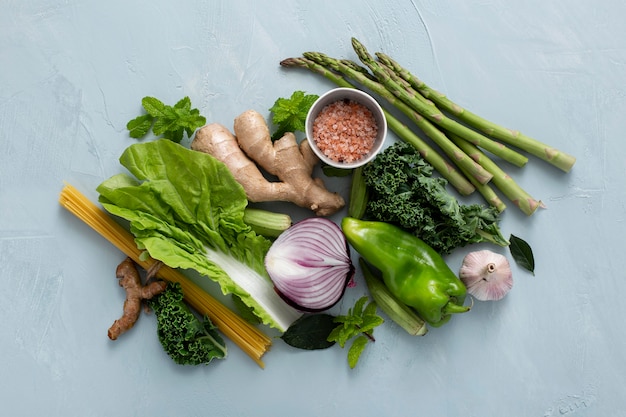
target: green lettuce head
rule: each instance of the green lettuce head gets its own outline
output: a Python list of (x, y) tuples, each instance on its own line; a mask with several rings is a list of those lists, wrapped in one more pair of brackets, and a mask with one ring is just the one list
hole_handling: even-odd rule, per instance
[(237, 295), (265, 324), (284, 332), (301, 314), (284, 302), (276, 293), (264, 267), (264, 257), (271, 244), (269, 240), (253, 231), (243, 220), (248, 201), (244, 190), (234, 178), (226, 165), (209, 155), (188, 149), (169, 140), (162, 139), (129, 146), (120, 157), (120, 162), (131, 174), (118, 174), (105, 181), (97, 187), (100, 202), (107, 211), (128, 221), (138, 248), (146, 250), (151, 257), (173, 268), (194, 270), (218, 283), (223, 293)]

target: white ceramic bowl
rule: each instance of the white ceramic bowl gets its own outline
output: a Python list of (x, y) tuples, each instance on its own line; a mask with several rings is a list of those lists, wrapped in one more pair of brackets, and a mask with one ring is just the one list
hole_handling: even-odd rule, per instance
[[(329, 165), (337, 168), (350, 169), (361, 166), (372, 160), (381, 149), (385, 141), (387, 132), (387, 123), (382, 109), (376, 100), (370, 95), (360, 90), (353, 88), (337, 88), (327, 92), (319, 97), (311, 107), (307, 115), (306, 122), (306, 136), (312, 149), (322, 162)], [(352, 162), (339, 162), (328, 157), (320, 150), (313, 135), (313, 125), (316, 118), (323, 109), (329, 104), (346, 99), (357, 102), (365, 106), (371, 111), (377, 125), (377, 136), (373, 145), (367, 154), (360, 159)]]

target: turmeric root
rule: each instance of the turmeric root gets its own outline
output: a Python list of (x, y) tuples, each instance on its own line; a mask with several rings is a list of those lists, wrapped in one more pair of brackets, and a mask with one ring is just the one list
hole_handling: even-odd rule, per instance
[(141, 310), (141, 305), (143, 300), (147, 300), (158, 294), (162, 293), (165, 289), (167, 284), (165, 281), (154, 281), (146, 285), (142, 285), (140, 275), (136, 265), (132, 259), (129, 257), (119, 264), (116, 270), (116, 276), (119, 280), (119, 285), (125, 289), (126, 297), (124, 304), (122, 317), (115, 321), (108, 331), (108, 336), (111, 340), (115, 340), (123, 333), (131, 329), (139, 317)]
[[(312, 177), (313, 169), (319, 160), (305, 139), (299, 146), (294, 134), (289, 132), (279, 139), (272, 143), (268, 127), (262, 115), (253, 110), (248, 110), (237, 117), (234, 122), (234, 135), (225, 127), (216, 123), (206, 125), (197, 132), (191, 144), (192, 149), (210, 154), (227, 165), (237, 181), (242, 185), (250, 202), (286, 201), (311, 210), (318, 216), (330, 216), (345, 206), (345, 201), (339, 194), (329, 191), (321, 179)], [(279, 181), (268, 181), (259, 169), (260, 166), (268, 173), (277, 177)]]

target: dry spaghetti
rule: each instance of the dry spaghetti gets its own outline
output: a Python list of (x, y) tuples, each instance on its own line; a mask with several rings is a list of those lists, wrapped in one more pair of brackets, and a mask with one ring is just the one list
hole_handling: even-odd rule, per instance
[[(163, 265), (158, 268), (157, 276), (168, 281), (180, 283), (185, 297), (189, 304), (201, 314), (208, 316), (221, 332), (238, 346), (256, 362), (262, 369), (264, 365), (261, 359), (263, 355), (271, 346), (271, 339), (261, 331), (244, 320), (202, 289), (198, 285), (175, 269)], [(146, 260), (141, 257), (142, 251), (138, 249), (131, 234), (115, 221), (103, 210), (98, 207), (71, 185), (66, 184), (61, 192), (59, 200), (60, 204), (92, 228), (142, 267), (147, 270), (154, 266), (158, 261), (150, 258)]]

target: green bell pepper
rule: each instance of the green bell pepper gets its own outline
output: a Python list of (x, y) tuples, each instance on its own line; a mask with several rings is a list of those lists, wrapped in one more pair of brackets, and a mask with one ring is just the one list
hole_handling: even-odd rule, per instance
[(452, 314), (469, 311), (470, 306), (463, 306), (466, 294), (466, 287), (447, 265), (441, 255), (419, 238), (389, 223), (377, 221), (365, 221), (346, 216), (341, 223), (342, 229), (350, 245), (369, 263), (381, 271), (383, 280), (391, 293), (408, 306), (412, 307), (423, 320), (433, 327), (438, 327), (450, 320)]

